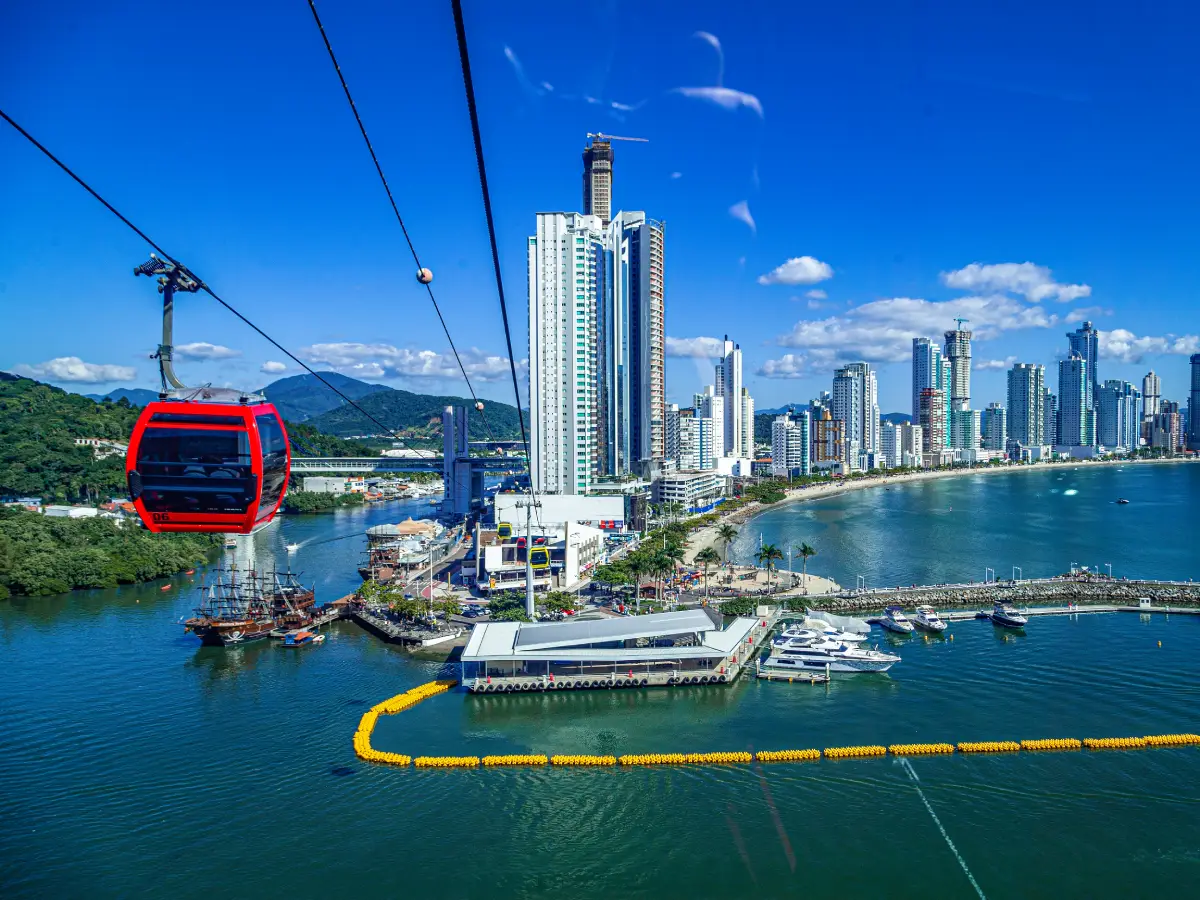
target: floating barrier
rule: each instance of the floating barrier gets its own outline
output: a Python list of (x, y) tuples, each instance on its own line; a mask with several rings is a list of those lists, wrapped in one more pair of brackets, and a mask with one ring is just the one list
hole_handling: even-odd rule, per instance
[(502, 766), (544, 766), (548, 764), (548, 757), (543, 754), (529, 754), (523, 755), (516, 754), (512, 755), (489, 755), (482, 758), (483, 767)]
[(1170, 734), (1164, 735), (1146, 736), (1144, 739), (1147, 746), (1158, 747), (1192, 745), (1200, 744), (1200, 735), (1192, 734)]
[(476, 756), (448, 756), (440, 757), (423, 756), (414, 758), (413, 763), (416, 768), (455, 768), (466, 767), (471, 768), (478, 767), (480, 763), (480, 758)]
[(1136, 749), (1145, 748), (1148, 744), (1147, 739), (1142, 737), (1127, 737), (1123, 738), (1084, 738), (1083, 743), (1089, 750), (1112, 749)]
[(883, 746), (871, 745), (857, 746), (834, 748), (826, 748), (823, 753), (825, 757), (831, 759), (872, 757), (881, 756), (887, 754), (887, 748)]
[(911, 744), (894, 744), (887, 747), (889, 754), (900, 756), (936, 755), (954, 753), (955, 748), (953, 744), (943, 743), (915, 743)]
[(594, 755), (555, 755), (550, 758), (551, 765), (556, 766), (615, 766), (617, 762), (616, 756)]
[(353, 738), (353, 744), (356, 755), (363, 761), (402, 766), (409, 766), (413, 759), (406, 755), (378, 751), (371, 747), (370, 739), (380, 715), (392, 715), (403, 711), (428, 698), (447, 691), (458, 683), (454, 680), (440, 680), (424, 684), (384, 701), (368, 710), (362, 717)]
[(1084, 744), (1079, 739), (1069, 738), (1062, 739), (1048, 739), (1022, 740), (1020, 744), (1021, 750), (1032, 751), (1057, 750), (1080, 750)]
[(627, 754), (619, 757), (618, 762), (623, 766), (680, 765), (687, 761), (684, 753), (667, 753), (665, 754)]
[(821, 759), (821, 751), (816, 749), (796, 749), (792, 750), (766, 751), (758, 751), (755, 755), (755, 759), (762, 762), (815, 761)]
[(982, 753), (1011, 752), (1021, 750), (1021, 743), (1014, 741), (988, 741), (984, 742), (961, 742), (956, 745), (959, 753)]

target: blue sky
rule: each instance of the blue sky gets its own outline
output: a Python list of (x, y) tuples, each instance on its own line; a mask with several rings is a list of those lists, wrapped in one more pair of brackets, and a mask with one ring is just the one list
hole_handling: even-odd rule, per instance
[[(710, 347), (726, 333), (743, 345), (747, 382), (760, 408), (803, 401), (828, 386), (836, 364), (862, 357), (878, 364), (884, 410), (908, 410), (911, 336), (938, 335), (963, 314), (976, 332), (973, 407), (1003, 399), (1006, 362), (1056, 363), (1077, 320), (1090, 317), (1103, 332), (1100, 377), (1135, 380), (1155, 368), (1168, 398), (1185, 399), (1188, 353), (1200, 351), (1195, 302), (1198, 127), (1193, 115), (1200, 72), (1192, 41), (1200, 11), (1180, 2), (1136, 11), (1116, 3), (556, 4), (464, 2), (518, 361), (526, 357), (525, 243), (536, 211), (579, 208), (581, 153), (589, 130), (644, 137), (649, 144), (617, 144), (614, 203), (667, 221), (668, 397), (682, 404), (711, 377)], [(224, 297), (313, 364), (420, 392), (465, 392), (303, 1), (69, 3), (10, 5), (0, 16), (0, 105)], [(512, 402), (505, 352), (448, 2), (322, 2), (322, 18), (480, 395)], [(130, 271), (148, 255), (140, 241), (5, 125), (0, 125), (0, 366), (85, 392), (156, 384), (157, 295)], [(186, 379), (256, 387), (296, 368), (203, 295), (183, 300), (175, 320)]]

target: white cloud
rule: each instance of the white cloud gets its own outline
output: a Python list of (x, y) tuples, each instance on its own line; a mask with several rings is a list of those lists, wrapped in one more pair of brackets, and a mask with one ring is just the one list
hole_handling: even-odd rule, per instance
[(1062, 284), (1055, 282), (1050, 269), (1030, 262), (1019, 263), (986, 264), (972, 263), (960, 269), (941, 273), (942, 282), (949, 287), (968, 291), (1001, 292), (1021, 295), (1031, 302), (1040, 302), (1046, 299), (1057, 299), (1060, 303), (1091, 296), (1091, 287), (1085, 284)]
[(665, 337), (665, 354), (669, 357), (714, 358), (721, 356), (722, 341), (711, 337), (681, 338)]
[(728, 213), (736, 219), (743, 222), (756, 234), (756, 224), (750, 212), (747, 201), (740, 201), (729, 208)]
[(972, 368), (976, 370), (1006, 370), (1012, 367), (1017, 361), (1017, 356), (1009, 356), (1001, 360), (981, 360), (972, 362)]
[(757, 374), (762, 377), (776, 379), (787, 379), (804, 377), (807, 373), (806, 368), (806, 361), (803, 357), (789, 353), (778, 359), (770, 359), (765, 361), (761, 367), (757, 370)]
[(1098, 307), (1085, 307), (1073, 309), (1065, 316), (1065, 323), (1072, 324), (1082, 322), (1090, 319), (1096, 317), (1113, 315), (1113, 310), (1096, 306)]
[(825, 300), (828, 296), (826, 291), (819, 289), (814, 289), (806, 292), (805, 296), (813, 300)]
[(959, 317), (969, 320), (975, 339), (985, 341), (1007, 331), (1051, 327), (1059, 321), (1057, 316), (1048, 314), (1043, 307), (1026, 305), (1010, 297), (998, 295), (987, 297), (966, 297), (940, 302), (909, 298), (890, 298), (865, 303), (842, 314), (823, 319), (799, 321), (791, 331), (777, 339), (780, 345), (806, 349), (809, 366), (819, 365), (829, 368), (848, 361), (901, 362), (910, 359), (912, 337), (941, 334)]
[(260, 367), (260, 372), (268, 374), (278, 374), (286, 371), (287, 367), (285, 363), (277, 361), (264, 361)]
[(762, 275), (757, 279), (759, 284), (764, 285), (780, 284), (795, 285), (815, 284), (833, 277), (833, 270), (829, 265), (810, 256), (802, 256), (789, 259), (769, 273)]
[(670, 177), (672, 180), (676, 180), (682, 178), (682, 172), (675, 171), (677, 172), (671, 172)]
[(764, 118), (764, 112), (760, 100), (754, 95), (734, 89), (718, 86), (711, 87), (681, 87), (672, 89), (671, 93), (676, 93), (692, 99), (697, 99), (717, 105), (727, 110), (735, 111), (741, 108), (751, 109), (760, 118)]
[[(340, 342), (317, 344), (301, 349), (300, 355), (310, 362), (322, 364), (355, 377), (372, 378), (404, 377), (461, 379), (462, 375), (453, 355), (427, 350), (414, 350), (381, 343)], [(509, 362), (507, 357), (487, 354), (475, 347), (460, 352), (464, 368), (471, 379), (482, 381), (497, 381), (509, 376)], [(523, 360), (518, 367), (518, 373), (528, 365)]]
[(714, 35), (708, 32), (702, 31), (697, 31), (693, 33), (692, 37), (697, 38), (709, 44), (715, 51), (718, 57), (718, 72), (716, 82), (718, 86), (722, 85), (724, 73), (724, 56), (721, 44), (718, 38)]
[(194, 342), (189, 344), (175, 345), (174, 350), (174, 358), (181, 360), (200, 361), (230, 359), (242, 356), (241, 352), (227, 347), (206, 342)]
[(64, 382), (93, 384), (133, 380), (136, 376), (136, 369), (128, 366), (88, 363), (78, 357), (72, 356), (52, 359), (39, 364), (19, 364), (13, 367), (13, 373), (35, 379), (49, 379)]
[(1200, 337), (1193, 335), (1138, 336), (1125, 329), (1113, 329), (1099, 332), (1099, 348), (1101, 358), (1126, 363), (1140, 363), (1146, 355), (1163, 354), (1188, 355), (1200, 352)]

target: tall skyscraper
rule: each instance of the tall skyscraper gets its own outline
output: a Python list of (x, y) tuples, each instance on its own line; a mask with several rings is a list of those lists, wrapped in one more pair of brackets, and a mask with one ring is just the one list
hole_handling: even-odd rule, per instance
[(714, 458), (725, 457), (726, 449), (724, 442), (724, 426), (725, 420), (723, 396), (715, 392), (714, 386), (710, 385), (705, 387), (703, 392), (694, 395), (693, 402), (698, 414), (711, 419), (713, 424), (712, 445), (712, 454)]
[(602, 225), (606, 227), (611, 220), (613, 164), (614, 156), (611, 141), (592, 140), (583, 152), (583, 211), (585, 215), (594, 215), (600, 218)]
[(940, 348), (934, 341), (927, 337), (913, 338), (912, 355), (912, 418), (916, 422), (920, 409), (920, 392), (927, 388), (943, 388), (943, 360)]
[(957, 329), (946, 331), (944, 335), (944, 348), (943, 355), (950, 367), (949, 410), (970, 409), (970, 388), (971, 344), (972, 332), (962, 329), (960, 325)]
[(1090, 392), (1088, 367), (1085, 359), (1074, 353), (1068, 359), (1059, 361), (1058, 403), (1059, 407), (1059, 432), (1057, 438), (1059, 446), (1086, 447), (1095, 446), (1095, 413), (1086, 403)]
[(730, 340), (726, 334), (723, 343), (721, 357), (715, 368), (714, 392), (723, 398), (725, 420), (723, 443), (728, 456), (751, 456), (753, 452), (746, 453), (747, 439), (743, 433), (749, 428), (749, 445), (752, 451), (753, 443), (753, 416), (747, 422), (744, 417), (746, 405), (745, 398), (750, 396), (742, 390), (742, 353), (739, 346)]
[(597, 345), (598, 271), (604, 267), (605, 232), (599, 218), (573, 213), (542, 213), (537, 216), (536, 234), (528, 240), (528, 254), (531, 468), (533, 490), (561, 494), (585, 494), (597, 473), (596, 419)]
[(1133, 384), (1120, 380), (1109, 379), (1098, 388), (1096, 399), (1097, 439), (1099, 444), (1110, 449), (1132, 450), (1138, 448), (1142, 431), (1139, 406), (1142, 395)]
[(1159, 376), (1152, 370), (1143, 377), (1142, 384), (1142, 421), (1147, 421), (1157, 413), (1161, 396), (1161, 382)]
[(597, 475), (620, 475), (636, 471), (651, 461), (667, 459), (667, 414), (665, 380), (663, 226), (639, 212), (619, 213), (606, 229), (598, 216), (571, 213), (539, 213), (536, 233), (528, 243), (531, 439), (533, 487), (540, 492), (574, 494), (587, 493)]
[(878, 393), (876, 374), (867, 362), (858, 362), (846, 365), (836, 370), (833, 382), (831, 409), (833, 417), (845, 421), (847, 443), (855, 444), (861, 452), (876, 452), (879, 446), (879, 416)]
[(1094, 328), (1092, 322), (1086, 321), (1075, 331), (1067, 334), (1071, 354), (1076, 354), (1084, 360), (1089, 375), (1086, 388), (1086, 407), (1091, 410), (1095, 410), (1095, 397), (1099, 386), (1098, 375), (1098, 332)]
[(772, 424), (772, 475), (779, 477), (794, 475), (807, 475), (811, 473), (810, 447), (810, 420), (806, 410), (797, 414), (789, 412), (775, 418)]
[(988, 405), (983, 412), (983, 422), (982, 427), (984, 448), (989, 450), (1004, 451), (1008, 440), (1007, 417), (1007, 409), (997, 401)]
[(980, 411), (967, 408), (950, 410), (950, 419), (951, 435), (950, 444), (952, 448), (964, 450), (978, 450), (981, 446), (981, 418)]
[(741, 449), (739, 455), (743, 458), (751, 458), (755, 457), (754, 448), (754, 401), (747, 388), (743, 387), (741, 393), (742, 440)]
[(841, 420), (832, 418), (830, 411), (826, 409), (822, 411), (821, 418), (814, 423), (815, 427), (817, 452), (813, 458), (814, 463), (827, 465), (843, 462), (845, 455), (844, 424)]
[(1188, 440), (1189, 449), (1200, 451), (1200, 354), (1193, 354), (1190, 358), (1190, 388), (1188, 410), (1189, 419)]
[(685, 408), (677, 411), (677, 452), (675, 457), (676, 465), (679, 470), (702, 470), (715, 468), (712, 453), (712, 440), (713, 424), (712, 419), (697, 414), (697, 410), (693, 408)]
[(1044, 366), (1018, 362), (1007, 374), (1007, 423), (1008, 437), (1026, 447), (1043, 445), (1046, 441), (1043, 405), (1045, 396)]
[(927, 388), (921, 391), (918, 423), (923, 429), (923, 452), (940, 452), (946, 448), (947, 438), (945, 432), (945, 394), (941, 389)]
[(1056, 396), (1049, 388), (1045, 388), (1043, 398), (1043, 426), (1044, 444), (1053, 446), (1059, 443), (1059, 415), (1058, 400)]

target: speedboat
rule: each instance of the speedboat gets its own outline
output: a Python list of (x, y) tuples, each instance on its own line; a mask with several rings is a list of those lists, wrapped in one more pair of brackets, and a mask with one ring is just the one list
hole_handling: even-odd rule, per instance
[(323, 643), (325, 639), (325, 635), (304, 630), (299, 630), (286, 633), (280, 646), (290, 648), (295, 648)]
[(998, 600), (994, 605), (991, 617), (993, 623), (1007, 628), (1023, 628), (1027, 623), (1027, 618), (1016, 611), (1012, 605)]
[(294, 553), (300, 548), (300, 544), (296, 543), (290, 543), (286, 545), (286, 550), (289, 554)]
[(1119, 505), (1125, 505), (1130, 503), (1129, 499), (1120, 498), (1115, 502)]
[(947, 625), (938, 615), (936, 611), (932, 606), (926, 605), (917, 606), (912, 622), (918, 627), (931, 632), (940, 633), (946, 630)]
[(785, 627), (774, 642), (781, 643), (790, 638), (798, 637), (811, 639), (817, 637), (848, 643), (858, 643), (866, 639), (868, 635), (843, 631), (823, 621), (808, 619), (803, 626), (795, 624)]
[(810, 670), (851, 673), (885, 672), (901, 660), (898, 656), (827, 639), (819, 635), (815, 639), (803, 638), (790, 638), (784, 643), (773, 646), (771, 654), (761, 665), (765, 668), (781, 671)]
[(884, 614), (880, 620), (880, 624), (885, 628), (894, 632), (901, 633), (910, 633), (914, 630), (914, 626), (903, 613), (900, 607), (892, 605), (886, 608)]

